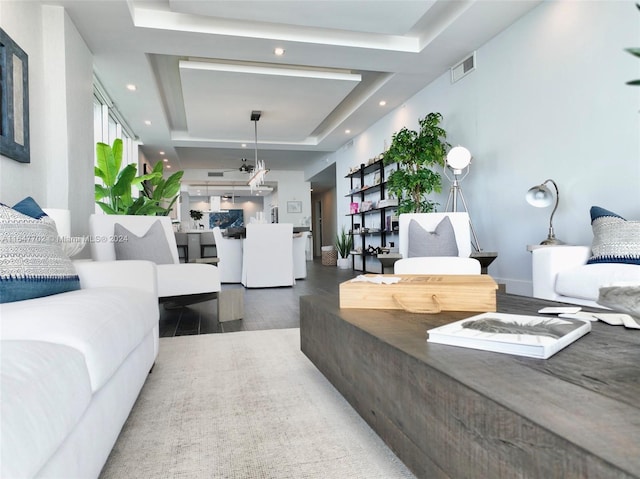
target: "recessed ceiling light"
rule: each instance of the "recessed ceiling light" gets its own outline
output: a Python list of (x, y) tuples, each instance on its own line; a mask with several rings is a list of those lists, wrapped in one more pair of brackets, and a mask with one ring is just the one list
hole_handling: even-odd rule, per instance
[(285, 49), (280, 47), (278, 47), (274, 49), (274, 54), (277, 56), (283, 56), (285, 52)]
[(168, 162), (169, 160), (166, 158), (163, 159), (164, 162)]
[(153, 123), (149, 120), (145, 120), (144, 122), (146, 126), (147, 125), (148, 126), (152, 124)]
[(384, 106), (386, 105), (386, 101), (385, 100), (381, 100), (379, 103), (380, 106)]
[(159, 153), (160, 155), (164, 155), (166, 153), (164, 151), (160, 151)]
[(127, 84), (126, 87), (129, 91), (136, 91), (137, 89), (137, 88), (135, 84)]
[(350, 129), (346, 129), (345, 132), (345, 134), (350, 134), (351, 132), (351, 130)]
[(247, 144), (246, 143), (242, 143), (241, 146), (242, 148), (246, 148), (247, 146)]
[(167, 164), (166, 166), (169, 170), (171, 167), (171, 165)]

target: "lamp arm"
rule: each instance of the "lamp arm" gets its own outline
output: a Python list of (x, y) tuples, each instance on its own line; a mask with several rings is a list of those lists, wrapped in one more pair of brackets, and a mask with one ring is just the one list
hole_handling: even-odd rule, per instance
[(558, 187), (556, 183), (553, 179), (548, 179), (542, 184), (550, 183), (548, 182), (552, 183), (555, 189), (556, 193), (556, 199), (555, 204), (550, 217), (550, 224), (549, 226), (550, 230), (550, 234), (553, 235), (553, 224), (552, 226), (553, 217), (558, 207), (559, 201), (559, 191)]

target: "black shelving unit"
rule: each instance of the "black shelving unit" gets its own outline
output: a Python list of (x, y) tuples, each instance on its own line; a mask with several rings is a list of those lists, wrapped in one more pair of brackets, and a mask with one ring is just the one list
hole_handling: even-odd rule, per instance
[[(395, 233), (386, 229), (387, 222), (386, 218), (396, 210), (397, 206), (377, 207), (378, 201), (386, 198), (385, 166), (382, 159), (377, 159), (368, 165), (362, 164), (358, 170), (350, 172), (345, 178), (350, 179), (350, 192), (345, 196), (349, 199), (351, 204), (358, 203), (358, 212), (352, 212), (347, 215), (351, 217), (351, 227), (350, 231), (354, 238), (354, 251), (352, 251), (352, 268), (356, 270), (356, 257), (361, 257), (362, 272), (373, 272), (367, 266), (368, 260), (374, 259), (375, 255), (367, 253), (368, 246), (372, 245), (371, 239), (376, 238), (380, 246), (385, 246), (388, 236)], [(368, 231), (373, 228), (366, 226), (377, 223), (372, 218), (379, 219), (379, 228), (375, 231)], [(360, 209), (366, 201), (371, 201), (371, 208), (364, 211)], [(376, 266), (380, 266), (376, 259)], [(356, 251), (359, 246), (360, 252)]]

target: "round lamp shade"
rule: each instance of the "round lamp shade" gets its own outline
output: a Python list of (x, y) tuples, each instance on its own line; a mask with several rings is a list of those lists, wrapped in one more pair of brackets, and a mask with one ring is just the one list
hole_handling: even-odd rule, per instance
[(533, 206), (538, 207), (546, 207), (552, 204), (554, 199), (552, 194), (548, 187), (543, 184), (531, 188), (527, 191), (526, 198), (527, 202)]
[(452, 169), (459, 170), (463, 169), (469, 165), (471, 160), (471, 155), (468, 149), (464, 147), (460, 146), (456, 146), (449, 151), (446, 158), (447, 163)]

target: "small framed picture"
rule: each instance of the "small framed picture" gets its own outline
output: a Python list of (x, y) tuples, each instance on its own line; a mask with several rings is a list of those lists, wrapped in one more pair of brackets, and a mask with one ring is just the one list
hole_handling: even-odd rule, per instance
[(287, 201), (287, 213), (301, 213), (302, 211), (302, 202), (300, 201)]
[(380, 171), (376, 171), (374, 174), (374, 179), (373, 184), (375, 185), (379, 185), (381, 182), (381, 175)]

